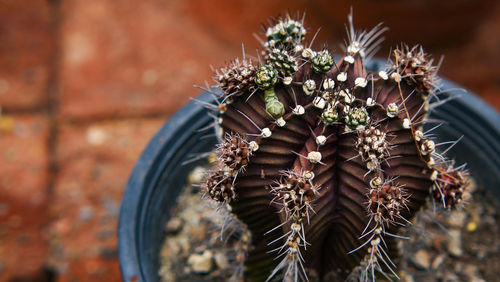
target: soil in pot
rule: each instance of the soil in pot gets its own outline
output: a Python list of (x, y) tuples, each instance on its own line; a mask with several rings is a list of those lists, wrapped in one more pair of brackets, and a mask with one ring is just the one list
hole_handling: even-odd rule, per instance
[[(248, 244), (249, 234), (243, 233), (236, 233), (232, 228), (230, 215), (217, 210), (216, 204), (207, 199), (203, 199), (198, 185), (203, 178), (206, 168), (197, 167), (190, 174), (187, 185), (177, 200), (177, 206), (173, 207), (171, 217), (165, 227), (165, 238), (160, 253), (161, 266), (159, 272), (162, 281), (237, 281), (243, 270), (243, 260)], [(221, 232), (223, 225), (228, 228)]]
[[(399, 269), (400, 281), (494, 281), (497, 277), (497, 271), (500, 267), (500, 224), (498, 220), (500, 206), (484, 187), (477, 187), (471, 179), (465, 206), (461, 210), (447, 211), (429, 201), (426, 208), (419, 213), (411, 226), (400, 235), (409, 237), (409, 240), (401, 240), (401, 261)], [(228, 222), (206, 201), (201, 201), (200, 188), (195, 184), (200, 182), (203, 168), (198, 167), (190, 175), (190, 184), (184, 189), (177, 202), (177, 206), (172, 209), (171, 217), (165, 227), (165, 237), (160, 254), (161, 267), (159, 273), (162, 281), (235, 281), (238, 272), (242, 270), (242, 255), (247, 247), (247, 234), (220, 235), (221, 225)]]

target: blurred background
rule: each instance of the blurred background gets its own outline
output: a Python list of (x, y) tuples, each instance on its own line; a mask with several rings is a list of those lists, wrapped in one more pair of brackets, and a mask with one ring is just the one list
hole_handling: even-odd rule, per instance
[(361, 0), (357, 1), (301, 0), (255, 1), (205, 0), (0, 0), (0, 195), (0, 281), (120, 281), (117, 253), (116, 227), (122, 192), (136, 160), (147, 142), (171, 114), (200, 92), (192, 84), (212, 83), (210, 65), (218, 67), (241, 54), (241, 43), (245, 44), (247, 53), (254, 54), (259, 45), (253, 34), (261, 34), (261, 23), (266, 23), (268, 18), (286, 12), (305, 11), (309, 37), (322, 27), (314, 46), (321, 48), (324, 41), (331, 50), (338, 50), (345, 37), (344, 25), (349, 8), (353, 4), (355, 25), (359, 28), (370, 28), (382, 21), (390, 28), (380, 56), (386, 58), (390, 47), (405, 42), (412, 44), (420, 43), (438, 60), (444, 54), (441, 75), (457, 82), (479, 95), (496, 109), (500, 109), (500, 2), (492, 0)]

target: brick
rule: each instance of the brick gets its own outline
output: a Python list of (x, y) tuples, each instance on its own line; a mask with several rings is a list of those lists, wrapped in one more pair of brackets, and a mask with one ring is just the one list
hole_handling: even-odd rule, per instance
[(0, 106), (7, 109), (22, 109), (39, 107), (45, 103), (53, 40), (51, 25), (49, 1), (35, 0), (28, 4), (20, 1), (0, 1)]
[[(446, 3), (433, 3), (433, 9), (429, 9), (426, 1), (411, 4), (403, 2), (380, 3), (367, 0), (360, 7), (354, 7), (354, 24), (360, 29), (373, 27), (376, 23), (382, 22), (391, 29), (386, 33), (386, 39), (379, 54), (383, 58), (387, 56), (389, 48), (403, 42), (410, 44), (421, 44), (438, 62), (440, 56), (444, 55), (445, 59), (439, 74), (453, 80), (478, 94), (489, 103), (500, 110), (499, 86), (500, 76), (499, 72), (492, 71), (500, 65), (499, 40), (497, 34), (500, 27), (500, 4), (495, 5), (490, 0), (464, 2), (452, 7)], [(205, 25), (208, 32), (215, 38), (232, 42), (250, 42), (250, 47), (257, 48), (251, 37), (261, 22), (266, 22), (264, 17), (279, 14), (285, 6), (291, 11), (307, 11), (306, 20), (309, 36), (319, 27), (322, 27), (315, 45), (326, 41), (329, 46), (338, 51), (337, 45), (345, 36), (344, 26), (351, 4), (347, 2), (317, 1), (305, 8), (303, 1), (293, 1), (274, 1), (266, 5), (256, 5), (255, 1), (231, 0), (219, 0), (216, 5), (209, 1), (200, 1), (192, 0), (187, 2), (187, 13), (197, 25)], [(422, 21), (407, 21), (409, 9), (414, 17)], [(444, 14), (446, 10), (446, 22), (434, 15)]]
[(50, 264), (56, 270), (61, 281), (118, 281), (120, 277), (117, 256), (117, 241), (116, 232), (118, 215), (122, 194), (136, 160), (150, 139), (163, 123), (165, 119), (130, 119), (132, 120), (105, 121), (87, 125), (73, 125), (65, 124), (61, 126), (58, 141), (57, 160), (60, 167), (56, 182), (53, 201), (55, 219), (51, 229), (51, 244), (52, 248)]
[(64, 18), (62, 29), (62, 42), (64, 53), (61, 64), (61, 115), (66, 118), (79, 119), (153, 113), (171, 113), (201, 91), (193, 88), (193, 84), (202, 84), (206, 80), (211, 80), (210, 64), (219, 64), (240, 54), (240, 45), (217, 41), (208, 34), (202, 26), (192, 24), (182, 10), (181, 2), (147, 1), (100, 1), (77, 0), (64, 2), (62, 8)]
[[(390, 29), (386, 34), (386, 39), (383, 44), (381, 56), (386, 58), (388, 48), (393, 47), (402, 42), (406, 42), (410, 44), (421, 44), (430, 49), (437, 50), (463, 43), (470, 39), (476, 30), (490, 14), (495, 3), (493, 0), (465, 1), (451, 5), (445, 1), (438, 2), (427, 0), (410, 3), (398, 1), (377, 1), (365, 0), (357, 1), (357, 5), (353, 5), (351, 1), (334, 1), (322, 0), (310, 2), (296, 0), (264, 1), (218, 0), (216, 5), (211, 1), (187, 0), (187, 11), (193, 16), (192, 20), (198, 24), (207, 26), (207, 31), (220, 40), (252, 42), (252, 34), (256, 32), (261, 23), (266, 23), (267, 18), (289, 11), (293, 13), (306, 11), (306, 21), (310, 36), (321, 26), (321, 30), (315, 44), (318, 48), (326, 41), (331, 49), (339, 51), (338, 44), (343, 43), (346, 36), (345, 27), (349, 10), (353, 7), (355, 27), (359, 29), (369, 29), (381, 22)], [(442, 15), (446, 15), (446, 21), (442, 21)]]
[[(284, 10), (281, 5), (272, 5), (263, 9), (245, 2), (245, 7), (251, 8), (255, 13), (240, 17), (238, 4), (215, 6), (208, 1), (197, 3), (190, 1), (169, 2), (153, 1), (145, 1), (130, 3), (130, 1), (80, 1), (63, 2), (62, 44), (64, 52), (61, 65), (61, 117), (73, 119), (91, 119), (154, 113), (172, 113), (201, 91), (193, 87), (193, 83), (203, 85), (205, 80), (212, 84), (210, 65), (217, 67), (232, 59), (241, 55), (241, 42), (245, 43), (247, 53), (256, 57), (255, 49), (260, 45), (252, 34), (259, 33), (261, 23), (266, 21), (270, 15), (275, 15)], [(307, 20), (313, 32), (319, 27), (313, 18)], [(327, 30), (317, 40), (327, 38)], [(300, 8), (299, 1), (292, 4)]]
[(317, 44), (322, 46), (325, 41), (329, 43), (329, 46), (335, 49), (340, 41), (332, 35), (332, 31), (345, 33), (344, 23), (347, 18), (347, 14), (344, 14), (340, 20), (341, 24), (337, 27), (330, 24), (324, 24), (332, 19), (319, 15), (320, 9), (310, 4), (300, 0), (256, 1), (232, 0), (218, 0), (216, 5), (211, 1), (207, 1), (187, 0), (185, 5), (186, 16), (196, 25), (204, 28), (206, 32), (212, 37), (225, 44), (235, 44), (237, 48), (243, 41), (246, 47), (246, 51), (250, 54), (254, 54), (256, 48), (261, 48), (260, 43), (256, 40), (255, 34), (264, 40), (265, 31), (262, 27), (262, 24), (268, 24), (268, 19), (279, 15), (283, 15), (288, 11), (295, 17), (298, 13), (300, 19), (306, 11), (305, 23), (308, 33), (309, 41), (320, 26), (321, 31), (315, 41)]
[[(350, 1), (336, 1), (320, 0), (315, 3), (313, 10), (317, 17), (321, 17), (324, 26), (334, 25), (340, 27), (345, 23), (347, 15), (352, 6), (354, 14), (354, 24), (359, 28), (368, 29), (381, 22), (389, 28), (382, 50), (393, 47), (402, 42), (410, 44), (421, 44), (428, 49), (435, 51), (467, 42), (481, 24), (491, 13), (492, 7), (499, 1), (487, 0), (454, 2), (426, 0), (410, 2), (404, 1), (376, 1), (366, 0), (356, 1), (355, 5)], [(379, 56), (386, 57), (387, 52), (383, 51)], [(345, 36), (336, 32), (335, 36)]]
[(490, 17), (484, 20), (471, 39), (467, 44), (460, 45), (455, 48), (448, 50), (445, 54), (445, 59), (441, 69), (441, 74), (445, 77), (452, 79), (480, 96), (498, 110), (500, 110), (500, 72), (496, 71), (500, 63), (500, 54), (498, 51), (500, 47), (500, 39), (497, 35), (500, 28), (500, 2), (495, 6), (491, 8), (492, 12)]
[[(118, 1), (76, 0), (63, 3), (62, 45), (64, 52), (61, 62), (61, 115), (66, 118), (81, 119), (154, 113), (172, 113), (200, 91), (191, 84), (202, 84), (212, 76), (208, 65), (220, 66), (224, 62), (240, 55), (241, 42), (245, 43), (248, 54), (253, 54), (258, 43), (253, 37), (253, 33), (258, 33), (260, 24), (266, 21), (268, 17), (284, 12), (286, 7), (292, 11), (307, 11), (307, 20), (310, 36), (318, 27), (322, 27), (316, 46), (326, 40), (329, 47), (335, 51), (345, 37), (344, 25), (350, 4), (346, 3), (333, 4), (321, 1), (314, 5), (307, 5), (302, 1), (253, 2), (221, 0), (216, 5), (210, 1)], [(387, 36), (388, 40), (384, 47), (393, 46), (402, 41), (425, 44), (433, 53), (443, 46), (456, 45), (468, 38), (488, 11), (485, 7), (489, 0), (485, 0), (473, 7), (458, 6), (453, 9), (471, 11), (468, 16), (477, 20), (467, 21), (466, 28), (456, 28), (447, 21), (446, 25), (428, 9), (421, 5), (412, 6), (411, 10), (427, 20), (420, 22), (407, 21), (408, 4), (381, 5), (369, 4), (369, 8), (355, 9), (355, 24), (361, 28), (369, 28), (383, 20), (391, 29)], [(454, 24), (464, 24), (462, 17), (452, 19)], [(439, 11), (445, 10), (446, 6), (440, 4)], [(387, 56), (387, 50), (380, 55)]]
[(21, 116), (0, 116), (0, 172), (0, 281), (7, 281), (22, 275), (35, 275), (43, 268), (48, 249), (47, 224), (49, 220), (47, 190), (47, 168), (48, 158), (46, 141), (48, 130), (47, 119), (40, 115)]

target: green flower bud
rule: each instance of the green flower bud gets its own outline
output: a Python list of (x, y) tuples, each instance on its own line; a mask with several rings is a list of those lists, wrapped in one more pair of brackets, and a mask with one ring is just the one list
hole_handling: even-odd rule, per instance
[(273, 118), (277, 119), (283, 116), (285, 112), (285, 108), (283, 104), (277, 99), (271, 99), (267, 101), (266, 102), (266, 110)]
[(346, 123), (346, 125), (350, 127), (351, 129), (355, 129), (359, 126), (363, 126), (367, 124), (370, 119), (368, 115), (368, 113), (365, 108), (351, 108), (348, 112), (345, 119)]
[(262, 65), (256, 72), (255, 78), (255, 82), (258, 87), (263, 90), (266, 90), (271, 88), (275, 85), (277, 81), (278, 73), (271, 65)]
[(334, 63), (333, 59), (331, 55), (327, 50), (323, 50), (316, 53), (316, 54), (312, 59), (311, 61), (313, 70), (318, 73), (325, 73), (329, 71), (332, 67)]
[(338, 115), (337, 110), (331, 107), (329, 107), (325, 110), (324, 110), (321, 116), (321, 117), (326, 124), (331, 124), (337, 121), (338, 119)]
[(296, 60), (293, 56), (290, 56), (286, 50), (282, 50), (274, 48), (269, 54), (268, 62), (282, 75), (280, 76), (286, 77), (290, 76), (298, 70), (298, 64)]
[(278, 48), (283, 49), (291, 46), (292, 47), (298, 44), (303, 41), (306, 33), (306, 30), (302, 24), (302, 23), (289, 18), (284, 19), (280, 19), (278, 23), (273, 26), (269, 27), (266, 32), (267, 41), (265, 44), (266, 47), (271, 48)]

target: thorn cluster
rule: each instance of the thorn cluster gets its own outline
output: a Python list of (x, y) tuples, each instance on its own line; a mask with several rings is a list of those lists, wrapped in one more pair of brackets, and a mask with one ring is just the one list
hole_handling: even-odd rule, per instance
[(370, 189), (368, 195), (368, 201), (367, 210), (370, 219), (360, 238), (368, 237), (364, 244), (351, 252), (355, 252), (368, 245), (367, 251), (361, 264), (362, 271), (360, 281), (364, 281), (375, 280), (375, 272), (378, 272), (385, 276), (388, 280), (392, 280), (384, 270), (389, 270), (395, 278), (399, 278), (393, 269), (397, 266), (393, 262), (387, 250), (387, 244), (383, 238), (389, 236), (399, 238), (405, 238), (388, 232), (387, 229), (392, 225), (399, 225), (404, 226), (408, 221), (402, 214), (403, 209), (407, 209), (408, 198), (410, 197), (403, 188), (392, 180), (383, 181), (382, 178), (377, 176), (370, 180)]
[(294, 57), (289, 55), (287, 51), (274, 48), (268, 55), (268, 60), (270, 63), (278, 72), (282, 77), (289, 77), (298, 70), (298, 66), (297, 61)]
[(429, 93), (436, 87), (437, 79), (437, 67), (433, 65), (433, 60), (426, 54), (421, 46), (415, 46), (410, 48), (406, 45), (404, 45), (399, 49), (394, 50), (393, 56), (395, 61), (392, 70), (401, 76), (408, 84), (413, 85), (424, 94)]
[(356, 146), (357, 150), (363, 161), (369, 160), (375, 163), (377, 163), (381, 161), (389, 156), (389, 145), (386, 139), (386, 133), (378, 129), (373, 126), (370, 126), (359, 132), (358, 138), (356, 142)]
[(224, 91), (225, 95), (240, 95), (248, 91), (253, 91), (255, 87), (254, 80), (256, 68), (255, 67), (250, 60), (245, 59), (241, 61), (239, 59), (235, 59), (235, 60), (225, 67), (223, 67), (219, 70), (216, 71), (215, 79), (221, 89)]
[(247, 164), (249, 163), (252, 152), (247, 141), (238, 134), (227, 134), (225, 139), (219, 146), (218, 144), (217, 152), (220, 159), (220, 162), (224, 164), (225, 168), (229, 173), (231, 175), (235, 175), (246, 167)]
[(226, 172), (222, 171), (216, 171), (209, 175), (206, 179), (204, 187), (205, 193), (212, 199), (219, 203), (228, 203), (236, 198), (235, 188), (233, 181), (235, 179)]
[(306, 31), (302, 23), (298, 21), (291, 19), (289, 15), (284, 18), (277, 19), (277, 23), (267, 28), (266, 32), (267, 42), (265, 42), (265, 47), (269, 48), (273, 48), (277, 47), (285, 49), (288, 47), (296, 45), (303, 41)]
[(292, 171), (284, 171), (282, 182), (278, 185), (272, 188), (271, 192), (275, 197), (272, 202), (275, 202), (281, 205), (287, 219), (300, 219), (301, 222), (304, 218), (309, 218), (309, 214), (312, 210), (312, 202), (318, 193), (319, 187), (316, 187), (312, 182), (314, 175), (311, 171), (298, 172)]
[(408, 197), (402, 187), (392, 183), (391, 182), (383, 184), (380, 178), (376, 177), (371, 180), (370, 183), (371, 188), (369, 193), (368, 210), (370, 215), (378, 225), (382, 225), (385, 223), (396, 223), (401, 217), (401, 211), (407, 207), (407, 197)]
[(271, 192), (274, 197), (273, 202), (281, 206), (281, 211), (285, 216), (285, 223), (289, 223), (288, 232), (284, 234), (285, 242), (282, 246), (274, 250), (285, 257), (267, 280), (271, 279), (279, 270), (284, 269), (283, 274), (284, 280), (289, 279), (298, 280), (298, 277), (307, 278), (303, 264), (304, 259), (301, 254), (301, 248), (307, 249), (307, 243), (305, 236), (305, 232), (304, 223), (309, 223), (310, 213), (314, 212), (312, 205), (313, 200), (319, 193), (319, 188), (312, 183), (315, 174), (311, 171), (284, 171), (282, 174), (282, 179), (277, 186), (272, 187)]
[(432, 188), (432, 195), (438, 202), (442, 202), (444, 207), (453, 207), (462, 202), (462, 196), (464, 192), (465, 180), (462, 172), (452, 168), (454, 167), (449, 167), (445, 173), (441, 173), (437, 172), (436, 179)]

